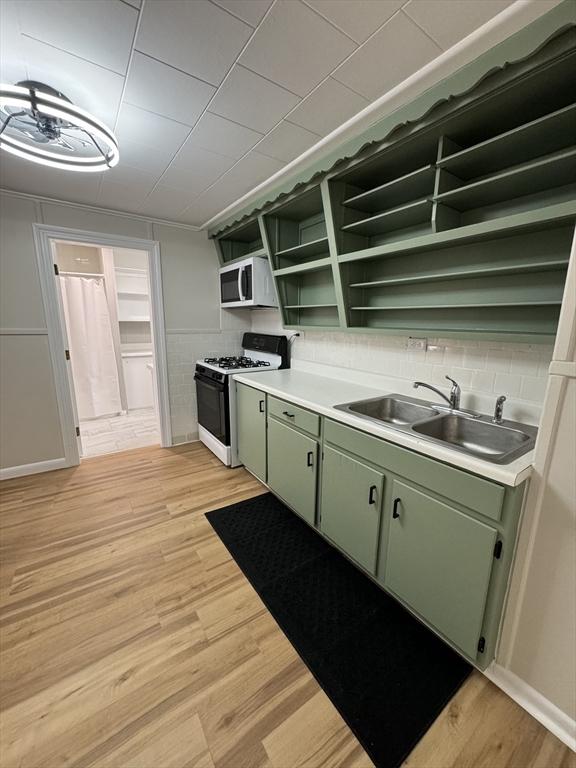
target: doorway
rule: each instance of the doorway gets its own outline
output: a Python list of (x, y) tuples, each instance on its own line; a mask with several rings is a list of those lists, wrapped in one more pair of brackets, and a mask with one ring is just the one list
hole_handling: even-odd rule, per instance
[(154, 386), (154, 352), (152, 343), (148, 265), (147, 252), (138, 249), (116, 248), (103, 248), (93, 245), (55, 240), (53, 245), (64, 314), (78, 419), (81, 457), (87, 457), (161, 443)]
[(35, 231), (42, 289), (47, 312), (49, 338), (68, 464), (78, 464), (80, 459), (153, 445), (170, 445), (166, 363), (158, 244), (154, 242), (107, 236), (35, 225)]

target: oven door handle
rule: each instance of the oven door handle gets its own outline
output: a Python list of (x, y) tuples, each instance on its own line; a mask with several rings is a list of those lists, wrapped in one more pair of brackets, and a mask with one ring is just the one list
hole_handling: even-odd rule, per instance
[(198, 373), (195, 372), (194, 379), (221, 392), (225, 390), (226, 386), (224, 383), (215, 381), (212, 379), (205, 377)]
[(238, 292), (240, 297), (240, 301), (245, 301), (245, 296), (243, 292), (243, 278), (245, 267), (243, 266), (238, 269)]

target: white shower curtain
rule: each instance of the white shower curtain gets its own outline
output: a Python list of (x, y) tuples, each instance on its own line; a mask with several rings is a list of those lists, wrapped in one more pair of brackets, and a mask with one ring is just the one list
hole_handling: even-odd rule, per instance
[(87, 419), (119, 413), (122, 409), (112, 331), (103, 278), (91, 277), (60, 276), (66, 324), (68, 334), (73, 378), (79, 418)]

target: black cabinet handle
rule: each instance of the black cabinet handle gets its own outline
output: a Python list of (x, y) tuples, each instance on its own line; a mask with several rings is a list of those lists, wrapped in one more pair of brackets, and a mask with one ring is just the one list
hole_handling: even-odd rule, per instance
[(369, 498), (368, 500), (370, 505), (375, 504), (376, 500), (375, 495), (377, 491), (377, 486), (375, 485), (371, 485), (369, 491)]
[(265, 402), (264, 400), (260, 400), (259, 403), (259, 411), (260, 413), (264, 413), (264, 406)]
[(307, 465), (308, 467), (312, 467), (313, 465), (313, 455), (314, 457), (313, 451), (309, 451), (307, 454)]
[(296, 414), (290, 413), (287, 411), (283, 411), (283, 415), (287, 416), (289, 418), (294, 418)]
[(393, 505), (393, 510), (392, 517), (396, 519), (400, 517), (400, 512), (398, 511), (398, 507), (401, 502), (401, 500), (399, 497), (394, 500)]

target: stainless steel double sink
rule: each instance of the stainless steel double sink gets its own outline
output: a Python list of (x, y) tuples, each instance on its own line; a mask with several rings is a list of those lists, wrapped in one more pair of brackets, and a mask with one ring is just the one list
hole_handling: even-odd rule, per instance
[(538, 428), (526, 424), (506, 420), (501, 424), (494, 423), (489, 416), (466, 411), (452, 410), (445, 406), (398, 394), (389, 394), (382, 397), (336, 405), (336, 409), (348, 412), (366, 420), (390, 427), (493, 463), (507, 464), (534, 448)]

